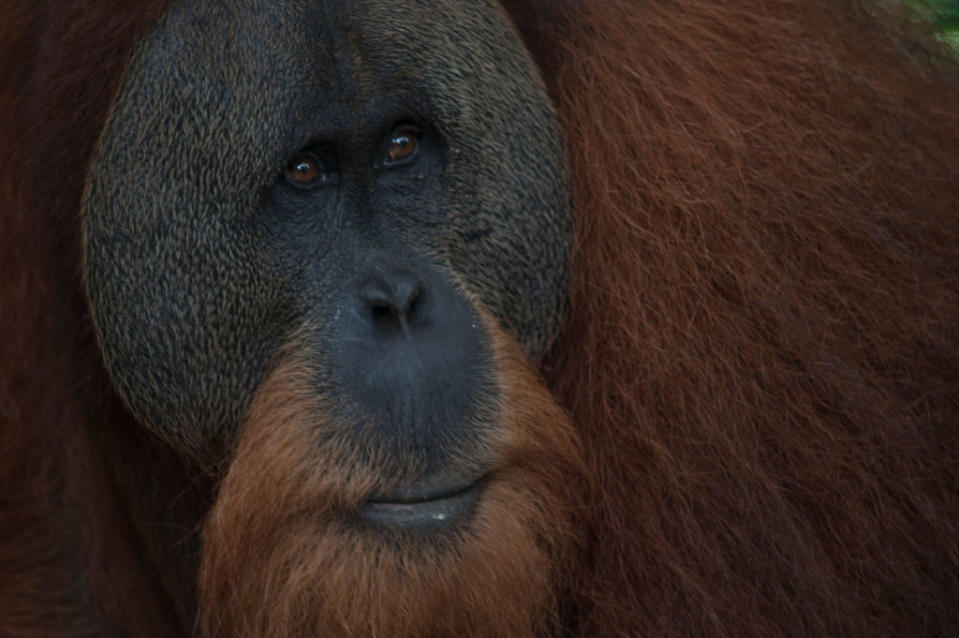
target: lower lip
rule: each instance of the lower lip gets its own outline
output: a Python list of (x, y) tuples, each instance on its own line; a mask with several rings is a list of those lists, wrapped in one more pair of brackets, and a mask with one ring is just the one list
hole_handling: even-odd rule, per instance
[(482, 489), (480, 483), (474, 483), (460, 492), (436, 499), (416, 502), (370, 502), (359, 511), (359, 516), (366, 521), (387, 527), (404, 530), (430, 531), (448, 528), (467, 518), (472, 512)]

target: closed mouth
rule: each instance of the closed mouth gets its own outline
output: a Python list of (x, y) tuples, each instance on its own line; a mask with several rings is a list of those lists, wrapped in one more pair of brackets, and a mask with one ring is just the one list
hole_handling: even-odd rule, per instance
[(438, 486), (420, 482), (370, 500), (358, 513), (361, 518), (373, 523), (397, 529), (431, 531), (451, 526), (466, 518), (472, 511), (479, 497), (484, 480), (480, 479), (470, 483)]

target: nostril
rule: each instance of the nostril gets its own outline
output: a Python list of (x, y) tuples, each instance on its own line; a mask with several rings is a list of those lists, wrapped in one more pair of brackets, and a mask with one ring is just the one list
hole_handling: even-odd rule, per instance
[(416, 315), (419, 305), (419, 301), (421, 297), (421, 290), (417, 288), (408, 300), (407, 307), (405, 313), (407, 317), (412, 318)]
[(379, 331), (386, 332), (400, 330), (405, 334), (409, 335), (409, 325), (415, 318), (423, 293), (422, 283), (415, 274), (404, 270), (390, 272), (384, 269), (379, 269), (361, 286), (359, 296), (366, 306), (374, 323)]
[(396, 290), (395, 303), (400, 315), (408, 317), (412, 316), (415, 310), (416, 303), (420, 296), (421, 290), (420, 285), (418, 281), (404, 282), (398, 286)]

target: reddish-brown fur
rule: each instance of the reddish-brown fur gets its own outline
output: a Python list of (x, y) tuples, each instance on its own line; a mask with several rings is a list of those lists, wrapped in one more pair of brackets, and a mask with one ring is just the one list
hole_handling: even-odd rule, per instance
[[(572, 313), (543, 371), (579, 433), (590, 478), (581, 545), (570, 577), (552, 583), (576, 635), (958, 635), (959, 619), (959, 69), (895, 14), (842, 1), (605, 0), (598, 2), (516, 0), (509, 3), (538, 57), (566, 128), (580, 223)], [(0, 635), (182, 635), (191, 631), (195, 522), (208, 504), (209, 485), (131, 421), (106, 386), (82, 303), (76, 218), (85, 165), (130, 48), (165, 3), (0, 2), (0, 363)], [(207, 630), (271, 622), (288, 634), (319, 619), (295, 603), (306, 592), (287, 580), (270, 608), (253, 602), (280, 565), (230, 539), (230, 521), (245, 520), (250, 544), (263, 543), (278, 530), (257, 513), (286, 500), (243, 477), (242, 466), (276, 472), (302, 466), (297, 451), (271, 438), (262, 457), (248, 452), (264, 431), (251, 424), (210, 523), (203, 583)], [(534, 615), (493, 608), (476, 622), (525, 627)], [(393, 601), (435, 609), (441, 591), (421, 583), (420, 596)], [(295, 391), (279, 382), (261, 390), (261, 406), (275, 393)], [(336, 581), (353, 585), (371, 571), (360, 569)], [(263, 578), (231, 588), (249, 568)], [(527, 602), (540, 611), (552, 607), (548, 596)], [(440, 569), (451, 584), (461, 575)]]
[[(584, 635), (674, 635), (959, 635), (959, 68), (934, 57), (891, 16), (858, 16), (841, 2), (622, 1), (589, 3), (593, 10), (558, 28), (563, 37), (537, 52), (559, 71), (548, 79), (567, 130), (581, 224), (572, 318), (546, 369), (583, 438), (595, 488), (590, 507), (591, 550), (577, 574)], [(527, 28), (539, 27), (552, 12), (548, 6)]]
[[(171, 548), (186, 553), (197, 551), (186, 526), (206, 508), (203, 488), (194, 490), (183, 462), (131, 421), (108, 388), (86, 316), (79, 278), (80, 253), (78, 211), (86, 164), (137, 34), (163, 13), (162, 3), (129, 3), (123, 12), (115, 4), (78, 1), (39, 3), (5, 0), (0, 3), (0, 364), (0, 634), (7, 636), (100, 636), (105, 635), (174, 636), (189, 632), (195, 613), (195, 575), (168, 558)], [(170, 493), (161, 495), (154, 485), (159, 475)]]
[[(499, 410), (503, 427), (487, 466), (494, 467), (471, 525), (450, 547), (439, 548), (401, 536), (391, 538), (357, 527), (341, 516), (392, 485), (382, 485), (376, 459), (362, 461), (344, 447), (301, 365), (296, 362), (296, 346), (262, 386), (251, 408), (232, 463), (205, 528), (203, 565), (200, 572), (201, 618), (206, 636), (321, 636), (420, 638), (469, 635), (522, 637), (554, 634), (558, 622), (557, 585), (564, 582), (573, 533), (573, 507), (583, 486), (578, 444), (569, 422), (513, 342), (491, 324), (503, 397)], [(471, 453), (472, 463), (484, 460)]]

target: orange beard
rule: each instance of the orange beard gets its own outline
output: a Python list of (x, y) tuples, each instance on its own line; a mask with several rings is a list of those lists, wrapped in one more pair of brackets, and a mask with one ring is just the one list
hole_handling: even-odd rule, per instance
[[(290, 356), (269, 375), (254, 398), (234, 456), (204, 530), (204, 547), (200, 577), (200, 626), (206, 636), (381, 636), (394, 638), (440, 636), (535, 636), (555, 633), (558, 627), (557, 589), (564, 580), (574, 536), (572, 515), (584, 481), (577, 439), (568, 420), (511, 339), (489, 321), (501, 394), (498, 425), (492, 446), (494, 468), (471, 517), (455, 530), (434, 535), (406, 534), (351, 524), (348, 515), (384, 486), (373, 462), (359, 461), (335, 434), (336, 425), (323, 417), (322, 399), (308, 389), (303, 367)], [(473, 458), (467, 464), (489, 460)]]

